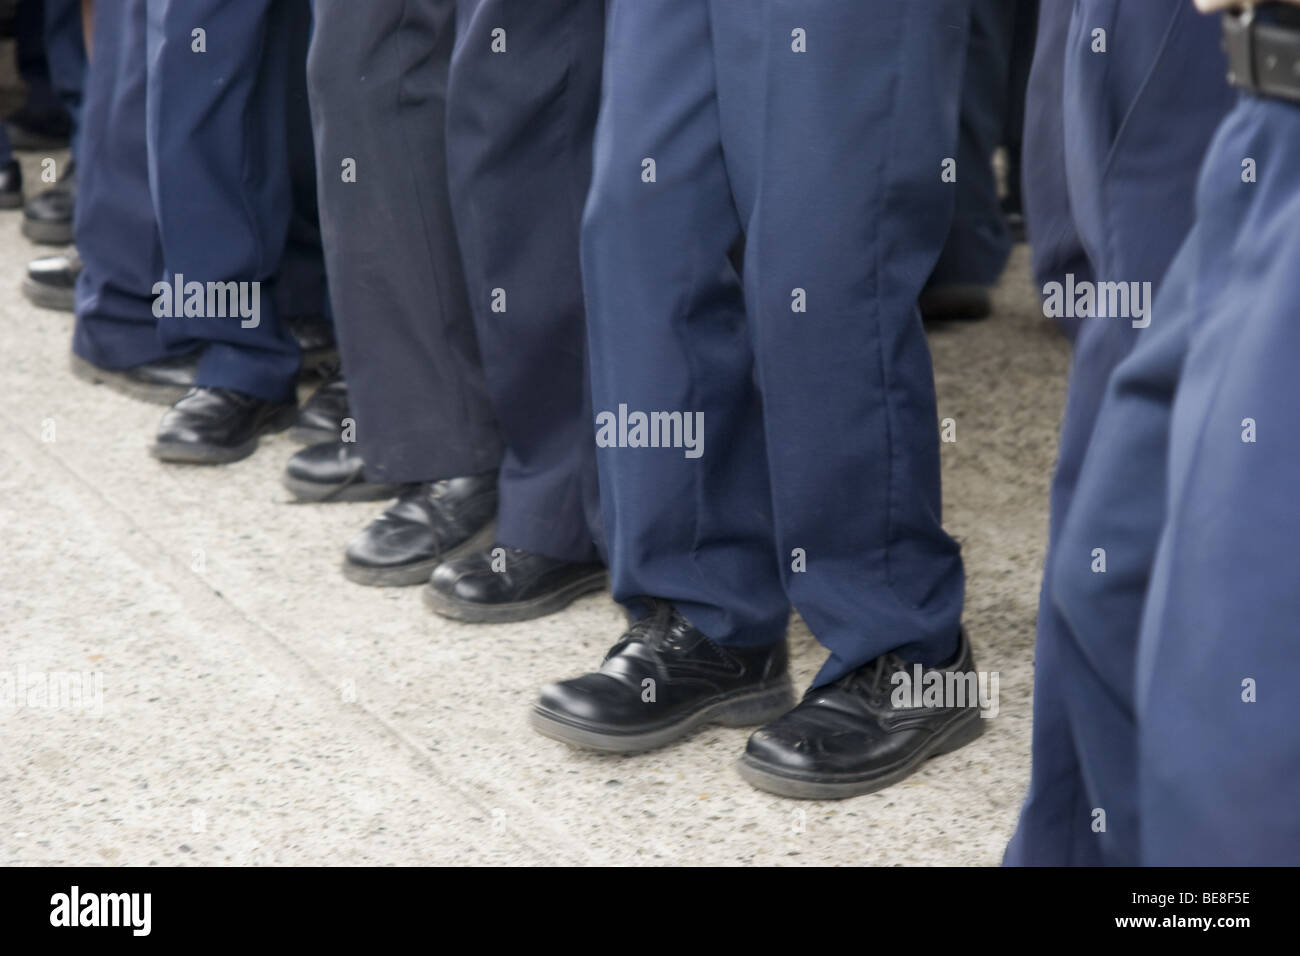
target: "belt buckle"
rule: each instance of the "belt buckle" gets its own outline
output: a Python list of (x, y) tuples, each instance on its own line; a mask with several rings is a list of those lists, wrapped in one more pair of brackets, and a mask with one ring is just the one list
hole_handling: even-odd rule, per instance
[(1252, 28), (1256, 18), (1256, 12), (1252, 4), (1238, 10), (1228, 10), (1223, 14), (1224, 48), (1229, 64), (1228, 81), (1231, 85), (1253, 89), (1257, 87), (1257, 80), (1254, 50), (1254, 32)]

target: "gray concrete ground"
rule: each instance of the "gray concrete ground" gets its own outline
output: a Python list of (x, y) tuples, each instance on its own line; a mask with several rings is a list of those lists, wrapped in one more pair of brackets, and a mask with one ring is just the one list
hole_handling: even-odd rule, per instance
[[(42, 251), (18, 235), (19, 213), (0, 213), (0, 622), (0, 688), (39, 673), (86, 673), (101, 699), (0, 701), (0, 864), (996, 864), (1011, 830), (1028, 777), (1033, 622), (1045, 535), (1046, 496), (1067, 365), (1066, 345), (1040, 317), (1021, 247), (998, 293), (994, 319), (933, 330), (941, 418), (955, 419), (957, 441), (943, 446), (947, 524), (963, 545), (969, 573), (967, 622), (980, 668), (1001, 673), (1000, 710), (980, 740), (885, 792), (843, 802), (796, 803), (753, 791), (732, 768), (748, 731), (716, 728), (660, 752), (632, 757), (591, 756), (535, 735), (525, 722), (537, 686), (593, 667), (622, 629), (621, 612), (606, 596), (588, 598), (555, 618), (508, 626), (460, 626), (429, 615), (415, 590), (376, 590), (351, 585), (337, 573), (343, 544), (380, 509), (372, 504), (294, 505), (279, 484), (280, 470), (296, 446), (277, 435), (249, 460), (220, 470), (161, 465), (145, 451), (162, 410), (75, 380), (67, 369), (71, 316), (32, 308), (19, 292), (25, 261)], [(798, 622), (791, 635), (797, 679), (806, 684), (824, 655)]]

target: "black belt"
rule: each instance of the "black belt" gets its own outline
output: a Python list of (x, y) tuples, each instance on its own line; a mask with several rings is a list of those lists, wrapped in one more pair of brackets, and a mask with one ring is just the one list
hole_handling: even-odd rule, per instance
[(1258, 95), (1300, 103), (1300, 25), (1295, 18), (1296, 8), (1287, 11), (1280, 4), (1269, 3), (1225, 13), (1223, 17), (1224, 45), (1229, 67), (1228, 82), (1234, 86)]

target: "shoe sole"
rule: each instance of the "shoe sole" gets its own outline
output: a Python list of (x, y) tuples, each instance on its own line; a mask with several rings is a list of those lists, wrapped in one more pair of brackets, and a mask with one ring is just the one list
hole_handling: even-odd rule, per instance
[(170, 463), (204, 465), (228, 464), (248, 458), (257, 448), (261, 437), (286, 430), (296, 418), (297, 410), (295, 406), (288, 406), (263, 423), (249, 440), (237, 446), (230, 447), (188, 443), (165, 443), (155, 442), (149, 450), (157, 460)]
[(530, 725), (542, 735), (579, 748), (609, 753), (629, 754), (650, 751), (682, 739), (711, 724), (733, 727), (753, 726), (769, 723), (789, 711), (794, 705), (795, 698), (792, 684), (787, 676), (782, 682), (719, 700), (675, 723), (664, 727), (632, 733), (575, 725), (539, 706), (534, 706), (530, 716)]
[(370, 587), (408, 587), (427, 583), (432, 572), (438, 565), (490, 544), (495, 533), (495, 522), (490, 522), (468, 539), (437, 558), (395, 568), (376, 568), (353, 563), (345, 558), (342, 565), (343, 576), (354, 583)]
[(69, 245), (73, 243), (74, 233), (72, 225), (68, 223), (54, 222), (45, 222), (28, 219), (24, 219), (21, 229), (22, 234), (35, 243), (47, 245)]
[(392, 499), (400, 494), (404, 486), (389, 484), (375, 484), (357, 481), (339, 485), (327, 485), (295, 478), (287, 474), (282, 477), (282, 484), (302, 503), (363, 502)]
[(72, 352), (69, 366), (74, 376), (90, 384), (105, 386), (111, 390), (125, 396), (152, 404), (168, 406), (173, 405), (188, 393), (189, 387), (150, 385), (132, 381), (123, 372), (101, 369)]
[(429, 610), (445, 618), (468, 623), (509, 623), (531, 620), (552, 614), (564, 609), (580, 597), (604, 589), (608, 582), (608, 574), (602, 570), (575, 580), (552, 593), (524, 601), (488, 606), (462, 600), (443, 594), (428, 583), (423, 592), (424, 603)]
[(975, 740), (984, 732), (984, 721), (973, 709), (970, 719), (956, 722), (942, 734), (938, 735), (904, 764), (881, 774), (848, 778), (829, 775), (797, 777), (773, 771), (768, 765), (758, 762), (746, 754), (736, 763), (740, 776), (755, 788), (784, 797), (809, 800), (837, 800), (876, 792), (898, 783), (919, 769), (928, 760), (956, 750)]
[(22, 292), (29, 302), (41, 308), (65, 312), (75, 312), (75, 291), (70, 288), (56, 288), (34, 281), (29, 277), (25, 277), (22, 284)]

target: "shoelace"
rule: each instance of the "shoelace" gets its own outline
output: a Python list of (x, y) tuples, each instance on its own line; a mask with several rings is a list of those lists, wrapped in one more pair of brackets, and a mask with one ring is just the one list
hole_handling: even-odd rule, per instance
[(676, 646), (672, 636), (673, 607), (668, 602), (658, 598), (644, 596), (633, 599), (651, 607), (651, 613), (630, 625), (622, 637), (606, 656), (611, 657), (618, 653), (630, 643), (636, 640), (640, 640), (653, 650), (660, 651)]
[(444, 522), (451, 522), (455, 516), (448, 511), (449, 506), (446, 498), (448, 490), (448, 482), (444, 480), (425, 485), (416, 485), (398, 497), (400, 502), (410, 502), (415, 504), (423, 510), (431, 509), (436, 516)]
[(875, 659), (869, 666), (860, 668), (840, 679), (836, 684), (844, 689), (851, 691), (861, 689), (871, 698), (877, 698), (883, 689), (890, 687), (890, 678), (896, 672), (906, 667), (905, 663), (894, 654), (884, 654)]

